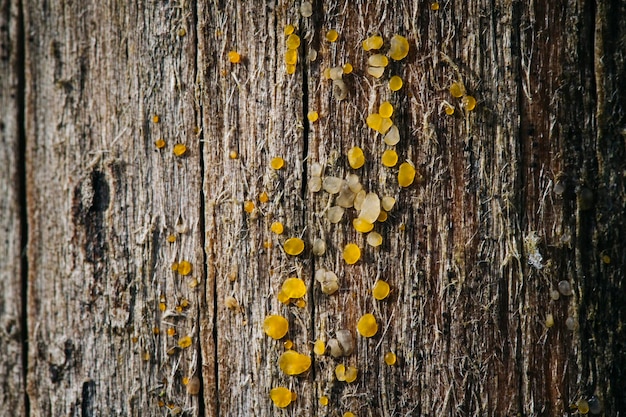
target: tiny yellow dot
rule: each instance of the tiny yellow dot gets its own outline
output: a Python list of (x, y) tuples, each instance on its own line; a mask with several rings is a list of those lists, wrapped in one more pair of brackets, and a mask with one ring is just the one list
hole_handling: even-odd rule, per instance
[(155, 141), (155, 147), (156, 145), (157, 149), (161, 149), (165, 147), (166, 145), (166, 141), (164, 139), (160, 138)]
[(175, 156), (180, 157), (184, 155), (187, 151), (187, 146), (181, 143), (178, 143), (174, 145), (173, 152)]
[(160, 122), (160, 118), (159, 115), (154, 115), (152, 118), (153, 123), (158, 123)]
[(391, 366), (395, 364), (397, 360), (397, 356), (392, 352), (387, 352), (384, 356), (384, 360), (387, 365)]
[(332, 29), (326, 33), (326, 40), (330, 42), (336, 42), (339, 36), (338, 32), (336, 30)]
[(231, 150), (229, 153), (229, 158), (232, 159), (237, 159), (238, 157), (238, 152), (234, 150)]
[(269, 195), (267, 194), (268, 193), (264, 191), (260, 193), (259, 197), (259, 201), (262, 203), (267, 203), (269, 200)]
[(230, 51), (228, 54), (228, 58), (231, 63), (236, 64), (240, 63), (241, 59), (241, 55), (238, 52), (234, 51)]
[(319, 119), (319, 115), (317, 111), (309, 111), (307, 115), (307, 119), (311, 122), (315, 122)]
[(287, 35), (291, 35), (295, 30), (295, 28), (293, 25), (289, 24), (285, 26), (284, 31), (284, 35), (289, 36)]
[(321, 396), (319, 400), (319, 403), (324, 406), (327, 406), (329, 403), (329, 398), (326, 396)]
[(348, 74), (352, 73), (353, 69), (353, 68), (352, 64), (348, 63), (346, 63), (342, 68), (344, 74)]
[(431, 3), (431, 7), (430, 5), (431, 10), (435, 11), (439, 10), (439, 4), (438, 2), (435, 2)]
[(251, 213), (253, 212), (255, 208), (255, 203), (249, 200), (244, 202), (244, 209), (247, 213)]
[(275, 170), (277, 170), (281, 169), (284, 165), (284, 159), (281, 157), (275, 157), (271, 160), (270, 164), (271, 168)]
[(283, 224), (280, 222), (273, 222), (270, 227), (270, 230), (274, 233), (278, 235), (282, 234), (284, 230)]
[(390, 78), (389, 82), (389, 86), (390, 90), (395, 91), (397, 91), (401, 89), (403, 85), (403, 81), (400, 76), (395, 75)]

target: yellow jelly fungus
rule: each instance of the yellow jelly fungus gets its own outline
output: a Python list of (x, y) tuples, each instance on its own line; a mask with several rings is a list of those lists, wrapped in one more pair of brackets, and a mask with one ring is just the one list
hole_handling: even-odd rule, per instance
[(345, 372), (345, 380), (346, 382), (351, 383), (355, 381), (358, 375), (358, 371), (357, 367), (349, 366)]
[(153, 123), (158, 123), (160, 122), (160, 118), (159, 115), (154, 115), (152, 118)]
[(374, 67), (386, 67), (388, 64), (388, 58), (384, 55), (380, 54), (376, 54), (374, 55), (373, 55), (368, 58), (368, 62), (369, 66)]
[(232, 159), (237, 159), (238, 157), (238, 152), (234, 150), (231, 150), (229, 153), (229, 158)]
[(182, 260), (178, 265), (177, 272), (181, 275), (185, 276), (189, 275), (192, 271), (192, 267), (191, 263), (185, 260)]
[(371, 337), (375, 335), (378, 331), (378, 326), (377, 322), (375, 318), (371, 313), (367, 313), (362, 316), (359, 320), (357, 326), (357, 330), (360, 335), (364, 337)]
[(344, 248), (343, 253), (343, 257), (346, 263), (351, 265), (356, 263), (360, 258), (361, 254), (360, 248), (355, 244), (353, 243), (348, 243)]
[(282, 287), (282, 291), (292, 299), (297, 299), (303, 297), (306, 293), (306, 286), (303, 280), (299, 278), (287, 278), (283, 283)]
[(365, 51), (376, 50), (380, 49), (382, 47), (383, 43), (383, 38), (380, 36), (376, 35), (370, 37), (366, 39), (362, 42), (362, 46)]
[(269, 249), (273, 247), (273, 243), (270, 241), (265, 241), (263, 242), (263, 246), (265, 249)]
[(348, 161), (350, 165), (353, 169), (357, 169), (361, 167), (365, 164), (365, 157), (363, 151), (360, 147), (353, 147), (348, 151), (347, 155)]
[(384, 360), (387, 365), (391, 366), (395, 364), (396, 364), (397, 358), (397, 356), (392, 352), (387, 352), (384, 356)]
[(178, 271), (178, 264), (179, 266), (178, 262), (173, 262), (171, 265), (171, 270), (175, 272)]
[(381, 121), (381, 125), (379, 129), (377, 131), (382, 134), (386, 134), (393, 125), (393, 123), (390, 118), (383, 117)]
[(176, 329), (172, 327), (169, 327), (167, 330), (167, 335), (170, 337), (172, 337), (176, 335)]
[(323, 406), (327, 406), (329, 402), (329, 398), (326, 396), (321, 396), (319, 399), (319, 403)]
[(392, 104), (387, 101), (384, 101), (379, 107), (379, 114), (384, 118), (390, 118), (392, 115), (394, 110)]
[(293, 342), (290, 340), (286, 340), (283, 344), (284, 348), (288, 350), (292, 349), (293, 345)]
[(314, 353), (319, 356), (322, 355), (324, 355), (326, 348), (325, 342), (323, 340), (319, 340), (319, 338), (314, 344)]
[(178, 143), (174, 145), (173, 152), (175, 156), (180, 157), (184, 155), (186, 153), (187, 149), (186, 145), (185, 145), (181, 143)]
[(153, 334), (155, 335), (159, 335), (160, 333), (160, 328), (158, 327), (154, 327), (153, 330)]
[(298, 307), (301, 308), (307, 307), (306, 306), (306, 301), (302, 299), (297, 299), (294, 304)]
[(372, 294), (375, 299), (380, 300), (386, 299), (390, 292), (390, 287), (388, 283), (382, 280), (377, 280), (372, 290)]
[(285, 52), (284, 60), (285, 64), (290, 65), (294, 65), (297, 63), (298, 57), (298, 53), (297, 49), (290, 49)]
[(391, 38), (390, 45), (389, 56), (394, 60), (398, 61), (404, 59), (408, 55), (409, 49), (409, 44), (408, 40), (404, 37), (399, 35), (395, 35)]
[(381, 245), (383, 240), (382, 235), (376, 232), (373, 232), (369, 233), (366, 240), (369, 245), (373, 247), (377, 247)]
[(309, 111), (307, 115), (307, 119), (311, 122), (315, 122), (319, 119), (319, 115), (317, 111)]
[(331, 69), (329, 68), (325, 68), (323, 72), (323, 75), (325, 79), (330, 79), (331, 77)]
[(268, 193), (264, 191), (260, 193), (259, 197), (259, 201), (262, 203), (267, 203), (269, 200), (269, 195), (267, 194)]
[(180, 339), (179, 338), (178, 344), (180, 347), (184, 349), (190, 347), (192, 343), (192, 339), (190, 336), (186, 336)]
[(445, 107), (445, 113), (448, 115), (453, 115), (455, 110), (453, 106), (446, 104)]
[(344, 413), (342, 417), (355, 417), (357, 416), (353, 413), (349, 411), (348, 411)]
[(189, 377), (186, 376), (182, 378), (182, 384), (186, 387), (189, 382)]
[(384, 72), (385, 67), (379, 67), (369, 66), (367, 69), (367, 73), (372, 76), (378, 79), (379, 78), (381, 78)]
[(236, 64), (240, 63), (241, 59), (241, 55), (237, 52), (235, 51), (232, 51), (228, 52), (228, 58), (231, 63)]
[(588, 401), (584, 400), (579, 400), (576, 405), (579, 412), (581, 414), (585, 415), (589, 413), (590, 409), (590, 407)]
[(389, 83), (389, 87), (391, 91), (397, 91), (401, 89), (403, 85), (403, 82), (400, 76), (395, 75), (390, 78)]
[(365, 233), (369, 232), (373, 229), (374, 225), (361, 218), (358, 217), (353, 220), (353, 226), (355, 230), (361, 233)]
[(283, 224), (280, 222), (273, 222), (270, 227), (270, 230), (274, 233), (278, 235), (280, 235), (283, 233), (284, 229)]
[(459, 98), (461, 97), (465, 94), (465, 90), (464, 85), (458, 82), (453, 82), (455, 83), (452, 83), (449, 90), (451, 95), (456, 98)]
[(388, 216), (387, 212), (383, 210), (382, 209), (377, 219), (378, 222), (384, 222), (387, 220)]
[(174, 243), (175, 242), (177, 238), (176, 235), (172, 234), (167, 237), (167, 241), (170, 243)]
[(471, 111), (475, 109), (476, 105), (476, 99), (472, 96), (467, 95), (463, 97), (462, 102), (463, 106), (467, 111)]
[(409, 162), (405, 162), (400, 165), (398, 176), (398, 182), (401, 187), (407, 187), (411, 185), (414, 181), (416, 173), (415, 168)]
[(269, 336), (276, 340), (280, 339), (285, 336), (289, 328), (289, 324), (287, 320), (283, 316), (277, 315), (270, 315), (265, 318), (263, 326), (264, 332)]
[(290, 64), (286, 65), (286, 71), (288, 75), (294, 74), (296, 69), (296, 65), (293, 65)]
[(608, 264), (607, 265), (611, 263), (611, 259), (609, 255), (608, 255), (605, 254), (601, 256), (601, 260), (604, 264)]
[(285, 374), (290, 375), (297, 375), (301, 374), (309, 369), (311, 365), (311, 357), (308, 355), (301, 354), (293, 350), (288, 350), (283, 353), (280, 357), (278, 363), (280, 368)]
[(272, 169), (277, 170), (281, 169), (284, 165), (284, 159), (281, 157), (275, 157), (270, 161), (270, 165)]
[(277, 295), (277, 300), (283, 304), (289, 304), (291, 300), (291, 299), (287, 294), (282, 291), (280, 291)]
[(338, 32), (336, 30), (332, 29), (326, 33), (325, 37), (328, 42), (336, 42), (339, 36)]
[(165, 147), (166, 145), (166, 141), (164, 139), (160, 138), (155, 141), (155, 147), (156, 145), (157, 149), (161, 149)]
[(372, 114), (371, 114), (367, 116), (366, 122), (368, 126), (369, 127), (374, 130), (379, 131), (382, 125), (383, 119), (380, 114), (376, 113)]
[(349, 63), (347, 63), (343, 65), (342, 69), (344, 74), (348, 74), (352, 73), (353, 69), (353, 66)]
[(295, 28), (293, 25), (289, 24), (285, 26), (284, 31), (284, 35), (289, 36), (287, 35), (291, 35), (294, 32)]
[(286, 253), (290, 255), (294, 255), (295, 256), (301, 254), (304, 250), (304, 242), (302, 239), (298, 238), (289, 238), (284, 244), (283, 246)]
[(255, 207), (255, 206), (254, 202), (248, 200), (244, 202), (244, 209), (247, 213), (251, 213), (254, 211)]
[(164, 302), (160, 302), (159, 305), (159, 309), (162, 313), (163, 312), (166, 310), (166, 304)]
[(552, 314), (550, 313), (549, 312), (546, 316), (545, 323), (546, 327), (549, 328), (553, 327), (554, 325), (554, 318)]
[(282, 387), (272, 388), (270, 392), (270, 397), (274, 404), (276, 406), (280, 408), (284, 408), (288, 406), (292, 401), (292, 392), (288, 388)]
[(344, 365), (342, 364), (340, 364), (335, 367), (335, 375), (338, 381), (344, 381), (346, 380), (346, 376), (345, 373), (346, 369)]
[(287, 37), (286, 41), (286, 45), (287, 49), (296, 49), (300, 46), (301, 40), (300, 42), (300, 37), (297, 35), (292, 33)]
[(180, 303), (180, 306), (183, 308), (188, 308), (190, 304), (189, 300), (185, 299), (182, 299)]
[(383, 152), (381, 159), (382, 164), (387, 167), (392, 167), (396, 165), (398, 161), (398, 155), (396, 151), (392, 149), (388, 149)]
[(395, 145), (400, 141), (400, 137), (399, 130), (397, 126), (394, 125), (389, 128), (388, 132), (384, 137), (383, 139), (386, 145), (393, 146)]
[(435, 11), (439, 10), (439, 3), (437, 2), (432, 2), (430, 6), (431, 10)]

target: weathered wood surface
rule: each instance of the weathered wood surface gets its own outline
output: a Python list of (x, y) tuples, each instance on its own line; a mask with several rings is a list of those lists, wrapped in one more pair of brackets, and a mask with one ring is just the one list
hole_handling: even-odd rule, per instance
[[(2, 42), (16, 47), (2, 65), (2, 134), (2, 226), (8, 243), (2, 265), (0, 318), (28, 326), (28, 357), (23, 362), (21, 333), (2, 333), (1, 346), (2, 397), (22, 416), (28, 408), (19, 387), (27, 385), (30, 415), (53, 415), (340, 415), (349, 410), (359, 416), (432, 415), (563, 415), (579, 400), (597, 397), (608, 417), (626, 412), (624, 333), (625, 195), (624, 90), (624, 4), (606, 1), (508, 2), (442, 2), (435, 12), (428, 2), (315, 2), (311, 18), (299, 15), (300, 2), (198, 2), (2, 3)], [(356, 212), (348, 210), (342, 222), (332, 226), (324, 216), (331, 197), (307, 189), (311, 164), (324, 163), (325, 175), (358, 174), (366, 190), (398, 199), (387, 221), (376, 226), (385, 242), (376, 250), (349, 224)], [(348, 328), (356, 338), (356, 353), (343, 360), (314, 356), (313, 369), (302, 377), (286, 377), (276, 365), (284, 344), (262, 333), (262, 320), (270, 312), (286, 315), (295, 350), (312, 354), (312, 343)], [(395, 106), (393, 118), (402, 135), (396, 151), (417, 167), (422, 179), (405, 190), (397, 187), (397, 168), (383, 168), (378, 161), (386, 145), (364, 122), (387, 99)], [(388, 41), (395, 32), (409, 38), (411, 49), (407, 59), (391, 63), (379, 81), (366, 74), (367, 53), (359, 45), (369, 35), (380, 34)], [(305, 308), (281, 305), (276, 297), (284, 278), (298, 275), (309, 284)], [(302, 41), (296, 74), (286, 74), (284, 25), (293, 24)], [(350, 62), (355, 72), (344, 76), (350, 94), (338, 103), (323, 70)], [(323, 295), (312, 275), (321, 266), (337, 272), (341, 287), (337, 295)], [(275, 386), (289, 386), (299, 398), (283, 412), (272, 405), (267, 393)], [(465, 112), (447, 90), (457, 80), (479, 101), (475, 112)], [(374, 313), (381, 329), (368, 340), (356, 335), (356, 322), (363, 313)], [(338, 362), (359, 367), (359, 377), (352, 385), (334, 380), (332, 371)], [(290, 236), (302, 236), (308, 247), (300, 257), (287, 256), (280, 245)], [(351, 146), (362, 146), (368, 159), (363, 169), (351, 170), (344, 155)], [(340, 252), (347, 242), (359, 243), (364, 257), (354, 266), (345, 265)], [(393, 286), (389, 300), (375, 301), (369, 291), (376, 279), (385, 279)], [(562, 279), (570, 282), (574, 295), (552, 300), (550, 294)], [(28, 273), (27, 317), (21, 321), (20, 301), (25, 267)], [(188, 395), (182, 379), (200, 377), (201, 396)], [(190, 260), (194, 272), (185, 278), (171, 269), (173, 262)], [(311, 255), (311, 241), (323, 237), (329, 248), (322, 258)], [(400, 74), (405, 84), (399, 92), (390, 92), (386, 84), (390, 74)], [(24, 237), (23, 212), (28, 223), (28, 264), (19, 262)], [(168, 356), (167, 351), (189, 334), (193, 345)], [(275, 219), (285, 224), (285, 235), (275, 237), (268, 228)], [(282, 171), (270, 170), (269, 160), (280, 155), (287, 161)], [(399, 357), (396, 366), (386, 366), (382, 356), (392, 350)], [(231, 65), (226, 55), (233, 49), (242, 54), (242, 63)], [(441, 105), (445, 99), (457, 107), (454, 116), (446, 116)], [(184, 158), (172, 155), (175, 142), (188, 146)], [(323, 39), (329, 28), (340, 32), (335, 44)], [(25, 167), (9, 163), (21, 159), (19, 146), (26, 146)], [(305, 117), (309, 110), (319, 111), (320, 119), (312, 124)], [(226, 297), (234, 297), (241, 307), (228, 310)], [(25, 51), (25, 69), (20, 75), (20, 47)], [(25, 43), (19, 45), (22, 6)], [(554, 315), (554, 328), (544, 326), (548, 313)], [(153, 143), (161, 137), (168, 143), (161, 151)], [(255, 202), (253, 213), (244, 211), (245, 201)], [(318, 52), (315, 62), (305, 59), (312, 48)], [(319, 405), (321, 395), (329, 396), (329, 406)], [(23, 381), (22, 364), (28, 363), (27, 382)], [(567, 329), (566, 318), (573, 318), (574, 330)]]

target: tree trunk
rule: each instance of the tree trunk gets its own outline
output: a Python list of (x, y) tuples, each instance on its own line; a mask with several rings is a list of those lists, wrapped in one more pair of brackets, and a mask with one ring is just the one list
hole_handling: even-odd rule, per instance
[[(0, 259), (0, 399), (10, 415), (186, 415), (201, 416), (342, 415), (349, 411), (358, 416), (559, 416), (576, 412), (610, 416), (626, 413), (626, 292), (624, 286), (626, 224), (625, 30), (626, 5), (620, 1), (492, 2), (412, 2), (314, 1), (310, 18), (301, 14), (301, 2), (176, 1), (162, 2), (0, 2), (1, 203), (0, 223), (6, 239)], [(340, 223), (331, 223), (327, 216), (337, 197), (309, 187), (317, 163), (323, 165), (323, 178), (357, 175), (364, 191), (396, 198), (395, 208), (373, 226), (384, 242), (375, 248), (351, 225), (359, 211), (347, 207)], [(361, 43), (372, 34), (384, 37), (381, 54), (388, 54), (394, 33), (409, 39), (409, 56), (389, 63), (380, 79), (368, 74), (368, 59), (378, 51), (365, 51)], [(400, 132), (400, 143), (390, 147), (365, 121), (387, 100), (394, 106), (391, 119)], [(315, 340), (329, 341), (344, 328), (355, 338), (354, 354), (341, 358), (312, 353)], [(301, 376), (285, 376), (277, 361), (288, 345), (313, 359), (313, 366)], [(301, 305), (280, 303), (281, 286), (288, 277), (303, 278), (308, 290)], [(279, 341), (263, 333), (264, 318), (274, 313), (289, 320), (289, 333)], [(292, 24), (301, 40), (294, 74), (288, 72), (286, 26)], [(338, 274), (339, 292), (324, 294), (314, 276), (321, 267)], [(283, 412), (271, 402), (270, 389), (285, 386), (298, 396)], [(366, 312), (374, 315), (379, 329), (372, 338), (361, 337), (356, 324)], [(406, 188), (398, 185), (399, 165), (407, 161), (417, 169), (416, 181)], [(327, 69), (349, 64), (355, 69), (342, 75), (346, 93), (325, 75)], [(351, 168), (346, 154), (352, 147), (362, 147), (367, 162), (360, 169)], [(337, 364), (359, 368), (355, 382), (337, 381)], [(304, 239), (305, 251), (295, 257), (282, 247), (291, 236)], [(359, 245), (362, 257), (351, 266), (341, 256), (347, 243)], [(373, 299), (372, 288), (379, 279), (389, 283), (392, 293), (384, 300)], [(395, 149), (400, 159), (394, 168), (379, 163), (384, 150)], [(322, 256), (313, 255), (313, 241), (323, 239), (328, 247)], [(402, 77), (403, 87), (392, 92), (387, 83), (393, 74)], [(273, 222), (284, 224), (284, 235), (271, 232)], [(274, 157), (285, 159), (281, 170), (270, 167)], [(462, 98), (450, 95), (453, 83), (462, 89)], [(398, 360), (391, 366), (383, 358), (392, 351)], [(331, 28), (340, 34), (334, 43), (326, 38)], [(241, 55), (239, 63), (228, 60), (231, 50)], [(314, 110), (320, 120), (306, 118)]]

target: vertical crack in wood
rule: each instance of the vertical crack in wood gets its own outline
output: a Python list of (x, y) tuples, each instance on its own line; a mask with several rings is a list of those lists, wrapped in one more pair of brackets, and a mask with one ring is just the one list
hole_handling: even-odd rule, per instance
[(21, 253), (20, 262), (21, 266), (20, 289), (20, 322), (21, 356), (24, 410), (26, 416), (30, 416), (30, 402), (28, 392), (26, 388), (28, 372), (28, 277), (28, 260), (27, 255), (28, 233), (28, 223), (26, 177), (26, 137), (25, 114), (26, 93), (25, 80), (25, 26), (23, 9), (24, 5), (22, 1), (15, 2), (17, 20), (15, 25), (16, 29), (15, 73), (17, 77), (16, 108), (17, 108), (18, 148), (16, 164), (18, 183), (18, 195), (20, 211), (20, 230), (19, 234)]

